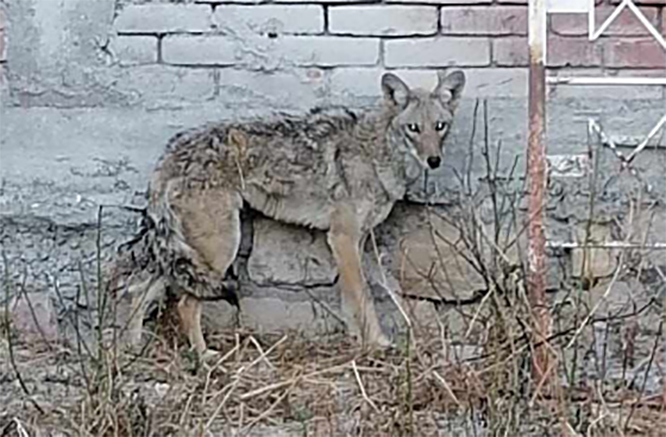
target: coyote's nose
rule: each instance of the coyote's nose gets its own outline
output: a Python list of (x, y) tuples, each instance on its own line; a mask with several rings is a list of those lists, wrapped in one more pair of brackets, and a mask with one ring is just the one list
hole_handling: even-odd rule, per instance
[(439, 167), (441, 163), (441, 158), (436, 156), (432, 156), (427, 158), (427, 162), (428, 166), (432, 169), (435, 169)]

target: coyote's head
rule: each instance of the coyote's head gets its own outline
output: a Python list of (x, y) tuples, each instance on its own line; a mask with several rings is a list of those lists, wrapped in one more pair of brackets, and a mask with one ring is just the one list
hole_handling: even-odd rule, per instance
[(450, 129), (456, 107), (465, 84), (465, 77), (463, 72), (455, 71), (448, 74), (439, 71), (438, 78), (438, 83), (434, 90), (430, 92), (418, 89), (412, 90), (399, 78), (391, 73), (386, 73), (382, 78), (382, 87), (386, 103), (397, 110), (397, 114), (393, 119), (389, 128), (388, 137), (394, 146), (413, 156), (424, 167), (435, 169), (441, 165), (443, 156), (443, 143)]

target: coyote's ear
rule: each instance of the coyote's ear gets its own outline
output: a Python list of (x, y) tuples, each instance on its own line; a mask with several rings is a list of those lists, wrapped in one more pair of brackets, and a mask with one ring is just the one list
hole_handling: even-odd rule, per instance
[[(455, 106), (458, 102), (464, 88), (466, 80), (463, 71), (457, 70), (447, 74), (445, 71), (438, 71), (438, 84), (434, 91), (435, 94), (443, 96), (446, 95), (449, 103)], [(448, 98), (449, 94), (451, 98)]]
[(409, 99), (410, 91), (407, 85), (402, 80), (392, 73), (385, 73), (382, 78), (381, 83), (385, 100), (401, 108), (406, 106)]

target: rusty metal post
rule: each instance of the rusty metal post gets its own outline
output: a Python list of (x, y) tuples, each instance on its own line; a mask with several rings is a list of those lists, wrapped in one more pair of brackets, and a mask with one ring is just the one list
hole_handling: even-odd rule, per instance
[(546, 0), (529, 0), (529, 77), (528, 108), (529, 130), (527, 158), (529, 189), (528, 212), (529, 216), (528, 237), (528, 274), (527, 281), (529, 298), (535, 321), (536, 341), (541, 345), (537, 348), (533, 363), (535, 376), (540, 380), (545, 376), (550, 366), (550, 354), (546, 345), (541, 342), (550, 335), (551, 325), (545, 293), (545, 238), (543, 226), (543, 211), (546, 182), (546, 166), (545, 143), (546, 121), (545, 92), (546, 82), (545, 77), (546, 33)]

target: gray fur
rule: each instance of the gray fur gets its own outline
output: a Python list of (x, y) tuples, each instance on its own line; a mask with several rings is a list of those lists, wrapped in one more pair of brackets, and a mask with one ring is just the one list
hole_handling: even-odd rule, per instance
[[(439, 166), (444, 154), (443, 145), (465, 82), (463, 73), (439, 74), (439, 83), (433, 91), (411, 90), (398, 76), (388, 73), (382, 77), (383, 103), (375, 110), (357, 114), (340, 107), (316, 108), (301, 116), (279, 115), (269, 119), (207, 125), (178, 134), (170, 141), (153, 174), (149, 189), (149, 202), (142, 233), (121, 251), (113, 276), (114, 288), (140, 289), (139, 294), (171, 287), (181, 295), (181, 319), (191, 341), (200, 353), (207, 353), (197, 322), (202, 298), (220, 295), (237, 304), (236, 296), (223, 286), (222, 278), (236, 255), (240, 239), (240, 210), (244, 203), (276, 220), (326, 231), (331, 248), (338, 264), (343, 303), (352, 323), (361, 329), (362, 337), (372, 343), (385, 344), (360, 268), (360, 247), (371, 229), (387, 218), (397, 200), (402, 199), (406, 191), (408, 166)], [(136, 303), (138, 319), (143, 318), (143, 306)], [(141, 320), (132, 329), (141, 330)]]

